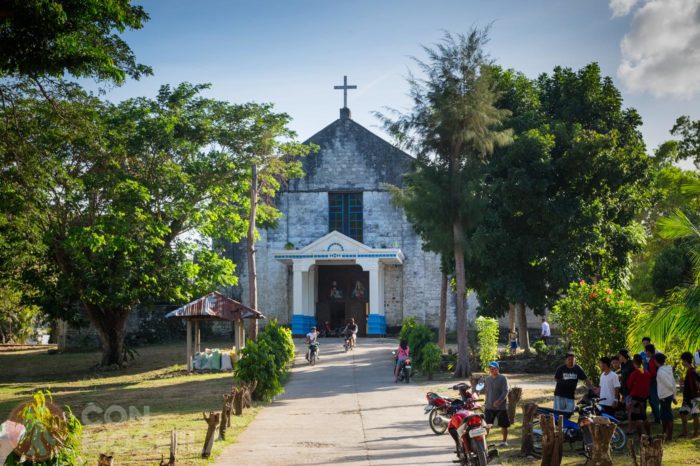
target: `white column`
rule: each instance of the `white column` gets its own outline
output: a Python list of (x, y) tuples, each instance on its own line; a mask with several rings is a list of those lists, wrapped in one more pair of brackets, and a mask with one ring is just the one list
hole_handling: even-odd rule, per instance
[(378, 277), (379, 285), (378, 292), (379, 306), (377, 312), (381, 315), (385, 315), (385, 270), (384, 265), (380, 262), (378, 265)]
[(305, 291), (306, 304), (305, 307), (305, 314), (309, 316), (315, 316), (315, 298), (314, 294), (315, 284), (315, 277), (316, 273), (312, 266), (307, 274), (307, 281)]
[(293, 314), (303, 314), (303, 274), (302, 270), (298, 268), (295, 263), (293, 271)]
[(378, 267), (374, 267), (369, 269), (369, 286), (370, 290), (369, 301), (369, 310), (370, 314), (375, 314), (379, 313), (379, 299), (380, 295), (379, 276), (379, 271)]

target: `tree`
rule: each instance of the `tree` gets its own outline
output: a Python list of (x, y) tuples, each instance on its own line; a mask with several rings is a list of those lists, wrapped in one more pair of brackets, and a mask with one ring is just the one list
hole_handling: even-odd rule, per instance
[[(629, 328), (629, 342), (638, 341), (642, 334), (649, 336), (664, 351), (670, 350), (675, 343), (685, 349), (700, 347), (700, 219), (696, 210), (686, 211), (678, 208), (674, 213), (659, 220), (660, 235), (665, 239), (680, 241), (689, 252), (693, 266), (691, 282), (681, 284), (670, 291), (665, 299), (654, 309), (639, 316)], [(700, 181), (696, 181), (685, 186), (684, 191), (696, 199), (700, 199)]]
[(700, 168), (700, 120), (693, 121), (687, 116), (680, 116), (671, 131), (672, 135), (680, 136), (681, 140), (678, 144), (678, 160), (682, 160), (691, 159), (694, 163), (696, 168)]
[(447, 195), (441, 199), (441, 204), (448, 207), (449, 228), (440, 234), (448, 235), (454, 258), (457, 300), (458, 358), (454, 375), (460, 377), (470, 375), (466, 307), (467, 280), (465, 266), (465, 255), (468, 247), (465, 226), (469, 227), (469, 213), (473, 206), (468, 200), (474, 197), (479, 184), (478, 178), (469, 178), (492, 153), (495, 147), (510, 142), (510, 131), (497, 129), (508, 112), (496, 107), (497, 95), (492, 74), (491, 60), (483, 49), (488, 40), (488, 30), (473, 29), (466, 35), (447, 35), (434, 49), (423, 47), (428, 56), (428, 62), (416, 60), (425, 78), (409, 77), (410, 95), (413, 101), (413, 108), (409, 113), (397, 115), (397, 119), (384, 118), (385, 128), (397, 138), (398, 144), (415, 152), (421, 165), (436, 171), (444, 178), (445, 184), (441, 191)]
[[(37, 272), (45, 298), (55, 304), (48, 309), (70, 315), (75, 311), (71, 304), (77, 300), (98, 332), (102, 343), (104, 364), (123, 364), (125, 321), (135, 305), (152, 301), (181, 302), (210, 291), (216, 287), (235, 283), (234, 264), (223, 256), (221, 248), (212, 248), (208, 238), (222, 238), (233, 243), (242, 239), (246, 230), (247, 177), (245, 152), (238, 152), (254, 139), (234, 139), (246, 136), (251, 109), (260, 113), (255, 118), (266, 119), (270, 109), (254, 105), (233, 105), (199, 97), (204, 86), (183, 84), (173, 88), (163, 86), (155, 99), (137, 98), (115, 105), (102, 102), (76, 88), (63, 99), (50, 104), (30, 90), (15, 116), (25, 122), (18, 128), (45, 128), (30, 131), (36, 159), (44, 166), (45, 190), (31, 184), (26, 191), (43, 222), (41, 226), (48, 268)], [(5, 146), (10, 152), (15, 146)]]
[[(248, 104), (243, 110), (243, 116), (237, 108), (232, 117), (232, 127), (224, 143), (242, 156), (240, 161), (249, 173), (248, 222), (246, 240), (249, 300), (248, 305), (257, 310), (257, 280), (255, 246), (258, 222), (263, 226), (272, 227), (281, 214), (275, 207), (274, 200), (281, 187), (290, 179), (304, 176), (299, 157), (305, 155), (317, 146), (300, 144), (295, 141), (296, 133), (287, 127), (291, 119), (286, 113), (272, 113), (272, 104)], [(250, 319), (248, 332), (251, 339), (257, 340), (258, 319)]]
[(62, 77), (65, 73), (77, 77), (93, 77), (121, 84), (127, 76), (137, 79), (142, 75), (151, 73), (150, 68), (136, 63), (133, 53), (128, 46), (115, 32), (123, 32), (127, 29), (140, 29), (149, 18), (142, 6), (132, 6), (130, 0), (117, 0), (106, 2), (102, 0), (4, 0), (0, 13), (0, 75), (17, 75), (39, 78), (43, 76)]

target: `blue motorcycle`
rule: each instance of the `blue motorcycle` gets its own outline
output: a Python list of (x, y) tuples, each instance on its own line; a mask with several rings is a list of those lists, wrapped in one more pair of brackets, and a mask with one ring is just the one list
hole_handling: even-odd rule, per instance
[[(619, 426), (620, 422), (617, 418), (603, 412), (598, 404), (598, 399), (590, 398), (588, 402), (580, 401), (574, 412), (578, 414), (578, 422), (574, 422), (570, 418), (574, 413), (565, 412), (543, 407), (537, 407), (537, 414), (552, 414), (557, 424), (559, 416), (563, 416), (563, 420), (564, 440), (568, 442), (572, 450), (575, 443), (582, 442), (583, 446), (583, 453), (587, 458), (591, 458), (592, 440), (589, 426), (592, 422), (594, 416), (601, 416), (606, 418), (616, 425), (611, 441), (611, 448), (615, 451), (622, 451), (626, 445), (627, 437), (625, 433)], [(542, 449), (542, 429), (538, 428), (539, 420), (533, 421), (533, 445), (535, 453), (541, 453)]]

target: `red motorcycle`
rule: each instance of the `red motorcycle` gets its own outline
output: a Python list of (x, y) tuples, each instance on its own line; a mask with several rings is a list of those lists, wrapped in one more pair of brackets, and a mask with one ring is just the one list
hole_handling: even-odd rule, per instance
[[(456, 398), (445, 397), (433, 392), (427, 392), (426, 397), (428, 403), (424, 408), (424, 413), (429, 415), (428, 419), (431, 430), (438, 435), (444, 434), (453, 415), (464, 407), (466, 401), (472, 399), (472, 394), (469, 393), (470, 385), (465, 383), (461, 383), (449, 388), (459, 391), (460, 397)], [(481, 390), (480, 385), (483, 386), (482, 384), (477, 384), (477, 392)]]
[(451, 418), (447, 429), (455, 442), (459, 465), (465, 466), (486, 466), (491, 459), (499, 455), (495, 447), (487, 445), (486, 438), (488, 432), (487, 425), (482, 414), (475, 412), (482, 409), (477, 400), (478, 392), (484, 386), (481, 382), (473, 393), (466, 392), (469, 396), (462, 409), (456, 412)]

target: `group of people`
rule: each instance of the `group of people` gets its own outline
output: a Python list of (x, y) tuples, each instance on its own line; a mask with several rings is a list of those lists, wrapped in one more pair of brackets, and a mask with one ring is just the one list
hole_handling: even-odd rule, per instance
[[(355, 322), (354, 318), (350, 318), (342, 332), (344, 336), (349, 338), (352, 349), (356, 346), (357, 336), (359, 328)], [(319, 332), (316, 326), (312, 326), (308, 334), (306, 334), (305, 339), (308, 348), (306, 354), (306, 358), (308, 362), (310, 353), (309, 353), (311, 345), (314, 345), (318, 343)], [(318, 351), (317, 356), (318, 358)]]
[[(567, 353), (565, 363), (558, 368), (555, 374), (556, 383), (554, 402), (554, 409), (562, 411), (573, 412), (575, 404), (575, 392), (579, 381), (583, 381), (599, 399), (599, 404), (606, 413), (617, 417), (626, 417), (628, 424), (627, 433), (650, 433), (650, 424), (647, 418), (647, 405), (649, 405), (655, 422), (661, 424), (667, 441), (671, 441), (673, 436), (673, 417), (672, 404), (677, 404), (676, 391), (676, 382), (672, 367), (666, 363), (666, 356), (657, 351), (650, 338), (645, 337), (642, 342), (645, 349), (638, 354), (631, 355), (627, 349), (621, 349), (616, 356), (599, 358), (599, 366), (601, 373), (599, 386), (595, 387), (584, 371), (575, 361), (575, 353)], [(698, 436), (700, 425), (700, 377), (696, 371), (696, 366), (700, 361), (700, 348), (694, 355), (686, 351), (680, 356), (685, 372), (682, 383), (682, 404), (679, 412), (682, 422), (682, 436), (688, 436), (688, 416), (692, 417), (694, 426), (693, 436)]]

